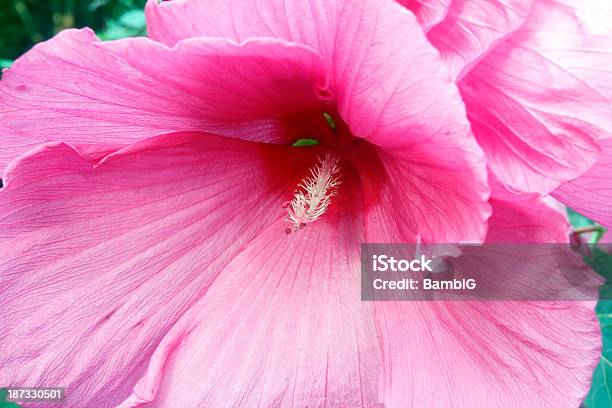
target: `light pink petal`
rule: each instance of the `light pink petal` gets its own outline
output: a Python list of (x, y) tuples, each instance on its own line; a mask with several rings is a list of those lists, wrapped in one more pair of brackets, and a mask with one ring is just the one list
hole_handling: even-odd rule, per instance
[[(612, 3), (600, 0), (536, 0), (530, 20), (534, 23), (527, 28), (538, 30), (538, 34), (532, 42), (540, 46), (557, 45), (551, 49), (539, 50), (568, 71), (574, 74), (592, 88), (608, 99), (612, 98), (612, 82), (610, 78), (610, 66), (612, 62), (612, 45), (609, 40), (612, 33)], [(611, 130), (609, 125), (606, 129)]]
[(41, 142), (57, 140), (93, 144), (126, 144), (164, 133), (179, 131), (210, 131), (229, 136), (275, 143), (290, 143), (301, 136), (302, 123), (295, 123), (295, 112), (307, 111), (322, 106), (317, 90), (326, 84), (326, 76), (319, 56), (311, 50), (279, 40), (255, 40), (240, 44), (225, 39), (193, 39), (170, 48), (145, 38), (136, 38), (101, 43), (90, 30), (68, 30), (28, 52), (4, 73), (0, 86), (0, 132), (0, 167), (4, 167), (10, 160)]
[(222, 268), (268, 226), (283, 216), (282, 203), (295, 185), (294, 165), (302, 172), (304, 153), (298, 157), (286, 149), (197, 133), (183, 133), (157, 138), (128, 147), (95, 164), (85, 159), (71, 146), (59, 143), (46, 144), (28, 153), (9, 167), (5, 186), (0, 192), (0, 365), (0, 383), (4, 386), (65, 386), (67, 398), (62, 407), (112, 407), (127, 397), (132, 387), (144, 371), (151, 355), (167, 331), (204, 293)]
[(424, 30), (428, 31), (435, 25), (444, 19), (453, 1), (454, 0), (396, 0), (401, 4), (411, 10), (416, 16), (419, 22), (424, 29)]
[(533, 243), (569, 243), (570, 225), (564, 208), (555, 207), (537, 194), (518, 194), (508, 190), (491, 175), (489, 179), (492, 189), (492, 195), (490, 201), (493, 208), (493, 213), (488, 223), (487, 242), (500, 243), (514, 243), (518, 242)]
[[(463, 103), (437, 51), (428, 42), (422, 29), (411, 12), (395, 2), (382, 0), (309, 2), (289, 0), (262, 2), (247, 0), (228, 2), (194, 0), (160, 3), (149, 1), (147, 8), (149, 29), (153, 37), (171, 44), (182, 39), (200, 35), (229, 37), (235, 40), (243, 40), (253, 36), (271, 36), (307, 45), (319, 50), (330, 73), (330, 97), (336, 102), (339, 114), (354, 136), (365, 139), (401, 157), (388, 159), (395, 178), (394, 216), (410, 226), (411, 230), (427, 239), (445, 238), (451, 241), (484, 239), (484, 219), (488, 216), (486, 203), (487, 193), (483, 153), (472, 136)], [(436, 181), (428, 185), (429, 177)], [(406, 179), (398, 179), (407, 173)], [(403, 188), (400, 182), (408, 182)], [(423, 193), (414, 193), (423, 188)]]
[(600, 341), (598, 325), (594, 310), (594, 302), (491, 302), (376, 302), (376, 317), (384, 352), (384, 367), (381, 391), (385, 407), (393, 408), (408, 407), (451, 407), (455, 408), (493, 406), (501, 408), (529, 407), (578, 407), (588, 390), (593, 370), (599, 359)]
[(488, 156), (490, 168), (501, 181), (516, 190), (547, 194), (564, 182), (575, 178), (585, 172), (597, 161), (599, 154), (598, 141), (609, 136), (612, 129), (610, 68), (612, 64), (611, 19), (612, 6), (603, 6), (606, 10), (598, 10), (594, 1), (574, 2), (577, 9), (562, 4), (558, 1), (538, 1), (533, 7), (526, 23), (496, 48), (464, 77), (459, 84), (476, 137)]
[(503, 300), (590, 300), (598, 298), (598, 290), (603, 282), (602, 278), (589, 268), (584, 262), (582, 256), (569, 245), (570, 227), (565, 207), (550, 197), (543, 198), (535, 194), (517, 194), (509, 191), (491, 175), (492, 194), (490, 202), (494, 211), (488, 222), (489, 228), (485, 247), (469, 247), (452, 263), (459, 279), (463, 276), (476, 279), (478, 283), (478, 294), (492, 299)]
[[(252, 37), (270, 37), (283, 38), (320, 49), (326, 54), (342, 51), (337, 46), (332, 48), (335, 38), (342, 37), (343, 31), (335, 31), (333, 26), (345, 24), (343, 15), (354, 22), (368, 23), (370, 17), (379, 18), (369, 8), (396, 9), (390, 2), (377, 0), (358, 1), (352, 0), (310, 1), (278, 0), (263, 2), (247, 1), (222, 2), (211, 0), (201, 0), (161, 2), (149, 0), (146, 10), (148, 33), (153, 38), (171, 45), (182, 39), (201, 36), (225, 37), (240, 40)], [(501, 39), (520, 25), (524, 20), (533, 0), (514, 0), (510, 2), (498, 0), (397, 0), (400, 4), (413, 12), (432, 43), (441, 51), (455, 78), (464, 66), (475, 61)], [(397, 34), (401, 41), (401, 45), (409, 49), (413, 44), (413, 38), (401, 36), (401, 28)], [(402, 13), (395, 11), (395, 16), (386, 15), (389, 30)], [(395, 32), (390, 38), (396, 37)]]
[(475, 64), (502, 40), (516, 29), (525, 21), (533, 0), (453, 0), (443, 21), (432, 27), (428, 34), (428, 38), (435, 47), (440, 51), (454, 79), (465, 74), (471, 66)]
[(285, 0), (256, 1), (248, 0), (221, 1), (213, 0), (198, 0), (159, 2), (155, 0), (149, 0), (146, 5), (147, 31), (149, 37), (167, 44), (172, 45), (184, 39), (196, 37), (219, 37), (242, 41), (255, 37), (282, 38), (288, 40), (330, 53), (334, 42), (334, 29), (339, 13), (350, 0), (313, 1)]
[[(375, 306), (378, 331), (383, 345), (383, 376), (381, 382), (381, 397), (387, 407), (470, 407), (493, 406), (501, 408), (524, 407), (577, 407), (588, 391), (592, 372), (599, 359), (600, 343), (598, 324), (594, 311), (595, 302), (512, 302), (508, 301), (460, 302), (414, 302), (377, 302)], [(509, 195), (494, 190), (493, 209), (488, 240), (496, 242), (567, 242), (567, 225), (561, 218), (559, 213), (532, 196), (514, 198), (514, 209)], [(377, 236), (370, 236), (369, 240), (376, 240)]]
[(607, 227), (612, 228), (612, 137), (601, 142), (603, 153), (595, 165), (584, 174), (576, 179), (562, 185), (552, 193), (553, 196), (568, 206), (591, 219), (596, 221)]
[[(374, 326), (372, 304), (359, 301), (359, 245), (362, 240), (362, 219), (359, 191), (354, 189), (351, 195), (353, 199), (343, 200), (348, 191), (342, 191), (323, 218), (296, 232), (284, 236), (282, 232), (287, 223), (282, 221), (272, 226), (226, 267), (204, 298), (181, 319), (164, 339), (154, 354), (147, 372), (121, 407), (165, 407), (169, 406), (231, 408), (270, 407), (380, 407), (377, 402), (377, 389), (380, 370), (380, 349)], [(345, 177), (342, 188), (349, 184)]]

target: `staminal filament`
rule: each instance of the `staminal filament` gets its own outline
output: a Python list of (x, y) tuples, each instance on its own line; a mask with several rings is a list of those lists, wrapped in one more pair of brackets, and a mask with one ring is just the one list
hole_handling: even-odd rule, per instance
[(310, 174), (300, 182), (292, 200), (285, 205), (288, 214), (287, 221), (291, 223), (292, 227), (285, 230), (287, 234), (302, 228), (320, 218), (327, 210), (331, 202), (331, 198), (337, 194), (337, 187), (340, 183), (338, 158), (328, 151), (323, 157), (319, 157), (319, 161), (310, 170)]

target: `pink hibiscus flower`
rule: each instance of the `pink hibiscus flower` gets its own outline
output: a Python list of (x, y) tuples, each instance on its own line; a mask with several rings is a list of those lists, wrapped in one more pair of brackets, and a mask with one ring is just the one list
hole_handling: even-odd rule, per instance
[[(612, 220), (603, 203), (610, 191), (600, 193), (609, 166), (610, 86), (599, 73), (610, 59), (606, 14), (587, 3), (581, 11), (561, 2), (519, 1), (511, 7), (501, 2), (472, 0), (404, 2), (412, 11), (390, 0), (177, 1), (147, 4), (148, 37), (100, 43), (89, 30), (68, 30), (33, 48), (5, 72), (0, 83), (0, 166), (5, 166), (0, 202), (0, 385), (65, 385), (67, 407), (270, 407), (309, 406), (368, 407), (577, 406), (586, 393), (599, 353), (599, 333), (592, 302), (359, 302), (359, 244), (363, 242), (567, 242), (566, 216), (546, 204), (541, 196), (549, 193), (604, 223)], [(297, 139), (318, 139), (318, 146), (292, 147)]]
[(487, 156), (489, 167), (499, 179), (516, 191), (526, 191), (552, 195), (572, 208), (605, 225), (612, 226), (612, 211), (609, 204), (612, 200), (612, 112), (611, 108), (612, 84), (608, 67), (612, 66), (612, 7), (609, 2), (598, 0), (514, 0), (509, 2), (496, 0), (400, 0), (402, 4), (414, 11), (427, 33), (428, 39), (440, 52), (460, 90), (474, 134)]

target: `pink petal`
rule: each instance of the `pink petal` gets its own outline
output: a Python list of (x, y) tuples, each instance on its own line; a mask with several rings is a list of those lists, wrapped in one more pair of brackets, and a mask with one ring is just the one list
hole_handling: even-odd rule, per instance
[(367, 139), (378, 145), (413, 145), (424, 141), (445, 143), (455, 140), (462, 145), (472, 144), (468, 149), (473, 150), (478, 148), (471, 138), (463, 104), (443, 65), (438, 52), (430, 45), (413, 15), (397, 3), (385, 0), (308, 2), (293, 0), (258, 2), (247, 0), (224, 2), (200, 0), (159, 3), (153, 0), (147, 4), (148, 27), (151, 37), (170, 45), (187, 38), (202, 36), (221, 37), (241, 41), (254, 37), (273, 37), (309, 46), (319, 51), (331, 75), (330, 86), (331, 96), (338, 105), (338, 110), (354, 135)]
[(282, 0), (262, 1), (240, 0), (231, 1), (201, 0), (161, 2), (154, 0), (149, 0), (146, 6), (147, 30), (149, 37), (161, 42), (172, 45), (184, 39), (196, 37), (219, 37), (242, 41), (255, 37), (281, 38), (317, 49), (325, 49), (330, 50), (333, 43), (333, 28), (336, 23), (337, 14), (344, 6), (345, 0), (315, 1)]
[[(309, 2), (294, 0), (260, 2), (249, 0), (222, 2), (207, 0), (160, 3), (150, 1), (147, 7), (149, 31), (154, 38), (170, 44), (194, 36), (218, 36), (241, 40), (255, 36), (270, 36), (306, 45), (319, 50), (330, 73), (330, 95), (337, 104), (338, 112), (353, 134), (400, 156), (399, 160), (389, 159), (396, 168), (392, 173), (397, 174), (394, 200), (404, 202), (395, 204), (397, 212), (394, 216), (401, 220), (409, 206), (407, 222), (414, 233), (422, 233), (424, 239), (446, 238), (450, 240), (482, 240), (484, 236), (484, 219), (488, 216), (486, 200), (488, 192), (485, 177), (484, 157), (470, 130), (463, 103), (437, 51), (428, 42), (414, 15), (397, 3), (383, 0)], [(412, 173), (405, 176), (409, 186), (402, 188), (399, 184), (402, 173)], [(409, 195), (422, 188), (426, 191), (413, 198)], [(435, 185), (428, 185), (427, 177), (435, 179)], [(459, 179), (460, 187), (450, 187)], [(453, 227), (447, 226), (450, 218)]]
[(489, 302), (376, 302), (376, 317), (384, 354), (384, 366), (381, 392), (385, 407), (472, 407), (493, 406), (501, 408), (531, 407), (578, 407), (588, 390), (593, 370), (599, 360), (600, 342), (598, 325), (594, 310), (594, 302)]
[(432, 27), (428, 34), (428, 38), (431, 42), (441, 53), (454, 79), (465, 74), (471, 66), (484, 56), (501, 41), (515, 30), (526, 20), (532, 0), (514, 0), (509, 2), (505, 0), (453, 0), (443, 21)]
[(493, 208), (493, 212), (489, 222), (489, 228), (487, 234), (487, 242), (506, 243), (524, 242), (529, 243), (565, 243), (569, 242), (570, 225), (564, 208), (555, 208), (536, 194), (516, 194), (507, 189), (490, 174), (489, 180), (492, 187), (492, 196), (490, 202)]
[[(358, 189), (351, 187), (353, 199), (333, 203), (329, 212), (321, 219), (300, 230), (285, 236), (278, 235), (287, 225), (282, 221), (270, 227), (224, 269), (204, 298), (181, 319), (164, 339), (154, 354), (147, 372), (121, 407), (216, 407), (220, 408), (263, 407), (377, 407), (377, 382), (380, 369), (380, 350), (375, 330), (371, 304), (359, 301), (359, 245), (362, 240), (362, 215)], [(349, 184), (345, 178), (343, 188)]]
[(608, 6), (600, 13), (591, 2), (576, 2), (577, 9), (555, 2), (540, 2), (535, 3), (527, 22), (516, 32), (496, 48), (464, 77), (459, 84), (476, 137), (488, 156), (490, 168), (501, 181), (516, 190), (547, 194), (563, 183), (577, 177), (586, 171), (597, 161), (599, 154), (598, 141), (609, 136), (612, 129), (612, 112), (609, 104), (612, 97), (609, 68), (612, 64), (612, 44), (609, 40), (612, 30), (609, 24), (612, 8)]
[[(483, 153), (473, 137), (465, 117), (464, 107), (435, 49), (430, 46), (412, 15), (403, 13), (396, 3), (371, 1), (350, 5), (350, 11), (340, 17), (332, 73), (339, 112), (353, 134), (367, 140), (376, 147), (376, 151), (368, 152), (355, 163), (367, 190), (365, 194), (368, 227), (376, 229), (383, 223), (397, 226), (406, 236), (406, 241), (413, 242), (418, 238), (426, 242), (448, 242), (483, 241), (486, 229), (485, 220), (489, 216), (488, 191)], [(381, 166), (376, 168), (377, 155)]]
[(553, 196), (568, 206), (582, 214), (608, 227), (612, 227), (612, 138), (601, 142), (603, 153), (595, 165), (584, 174), (576, 179), (562, 185), (552, 193)]
[(599, 242), (599, 243), (603, 245), (599, 245), (605, 250), (610, 253), (612, 253), (612, 245), (608, 245), (612, 243), (612, 230), (608, 229), (602, 236)]
[(484, 238), (487, 228), (486, 221), (490, 214), (490, 207), (488, 203), (489, 191), (486, 180), (486, 171), (483, 167), (480, 175), (462, 161), (460, 157), (452, 155), (435, 145), (425, 143), (414, 147), (410, 154), (390, 154), (380, 149), (373, 151), (364, 150), (360, 155), (352, 158), (352, 163), (360, 174), (364, 196), (366, 212), (366, 233), (377, 238), (365, 242), (481, 242)]
[[(357, 22), (364, 23), (371, 17), (389, 19), (386, 28), (391, 29), (401, 14), (390, 1), (370, 0), (365, 1), (341, 0), (314, 2), (279, 0), (264, 2), (244, 1), (222, 2), (211, 0), (201, 0), (162, 2), (149, 0), (146, 10), (148, 33), (153, 38), (171, 45), (182, 39), (201, 36), (225, 37), (240, 40), (252, 37), (273, 37), (286, 39), (322, 50), (323, 54), (329, 54), (341, 48), (331, 46), (334, 35), (341, 39), (343, 31), (335, 32), (334, 26)], [(423, 29), (430, 31), (428, 38), (441, 51), (455, 77), (465, 65), (476, 60), (507, 34), (517, 28), (524, 20), (533, 0), (519, 0), (509, 4), (500, 0), (399, 0), (398, 2), (414, 13)], [(401, 40), (400, 44), (407, 48), (413, 45), (413, 38), (401, 35), (402, 28), (395, 27), (390, 35), (390, 40), (395, 37)], [(385, 12), (377, 13), (375, 9), (395, 10), (391, 16)]]
[[(101, 43), (90, 30), (68, 30), (28, 52), (4, 73), (0, 86), (0, 104), (4, 106), (0, 118), (2, 137), (0, 144), (0, 168), (28, 149), (42, 142), (58, 140), (88, 144), (123, 145), (164, 133), (189, 130), (210, 131), (233, 137), (277, 143), (291, 143), (305, 132), (303, 123), (294, 123), (295, 112), (322, 107), (317, 90), (327, 82), (320, 58), (315, 52), (304, 47), (273, 39), (255, 40), (240, 44), (220, 39), (193, 39), (170, 48), (145, 38), (136, 38)], [(289, 127), (293, 131), (287, 136)]]
[(424, 30), (429, 31), (434, 26), (443, 20), (448, 12), (453, 0), (396, 0), (401, 4), (411, 10), (416, 16), (419, 22), (424, 29)]
[(30, 152), (9, 167), (5, 186), (0, 193), (0, 384), (38, 386), (60, 385), (67, 387), (67, 399), (63, 407), (111, 407), (121, 402), (144, 371), (152, 353), (164, 335), (183, 313), (203, 295), (220, 270), (268, 226), (285, 214), (281, 204), (297, 182), (293, 178), (295, 166), (302, 171), (307, 153), (297, 156), (283, 148), (195, 133), (169, 135), (130, 146), (93, 164), (68, 145), (59, 143), (46, 144)]
[[(381, 382), (381, 397), (386, 407), (471, 407), (492, 406), (506, 408), (529, 406), (540, 407), (577, 407), (588, 391), (593, 370), (599, 359), (600, 347), (599, 327), (594, 311), (595, 302), (513, 302), (509, 301), (461, 302), (414, 302), (377, 302), (375, 306), (377, 325), (383, 346), (383, 376)], [(561, 220), (560, 214), (532, 196), (514, 198), (494, 188), (493, 215), (490, 220), (490, 230), (487, 240), (491, 242), (567, 242), (567, 224)], [(369, 240), (377, 240), (374, 235)]]

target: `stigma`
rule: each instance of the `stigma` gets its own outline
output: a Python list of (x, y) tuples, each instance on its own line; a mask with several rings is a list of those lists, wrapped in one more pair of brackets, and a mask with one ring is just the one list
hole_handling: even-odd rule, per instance
[(310, 169), (309, 175), (300, 182), (292, 200), (284, 205), (287, 212), (287, 221), (291, 223), (291, 227), (284, 230), (287, 234), (305, 227), (323, 216), (329, 207), (331, 200), (337, 193), (337, 188), (340, 183), (339, 170), (340, 170), (338, 158), (328, 151), (324, 156), (318, 158), (318, 162)]

